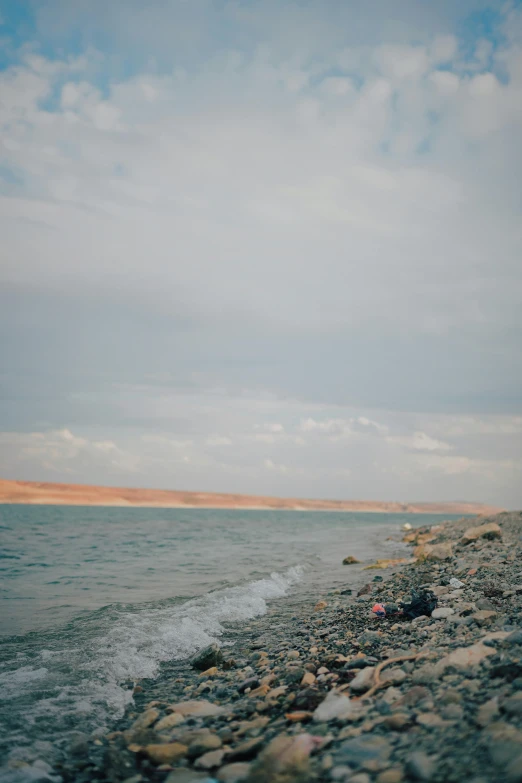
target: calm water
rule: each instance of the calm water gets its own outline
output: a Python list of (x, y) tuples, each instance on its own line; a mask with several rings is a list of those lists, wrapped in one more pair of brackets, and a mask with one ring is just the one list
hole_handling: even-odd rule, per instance
[(263, 614), (269, 601), (316, 599), (321, 592), (350, 583), (359, 571), (340, 566), (346, 553), (367, 560), (404, 553), (397, 534), (404, 521), (417, 525), (441, 521), (440, 516), (301, 512), (10, 506), (0, 506), (0, 610), (2, 618), (0, 644), (0, 754), (15, 759), (49, 758), (53, 743), (60, 745), (76, 727), (84, 731), (100, 730), (121, 713), (131, 699), (129, 683), (144, 677), (156, 676), (162, 661), (185, 657), (221, 636), (228, 625)]

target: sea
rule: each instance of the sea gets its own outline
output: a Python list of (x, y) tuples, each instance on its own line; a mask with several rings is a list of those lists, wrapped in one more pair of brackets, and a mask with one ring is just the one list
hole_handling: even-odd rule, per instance
[(226, 645), (227, 629), (240, 629), (248, 620), (264, 614), (269, 604), (310, 601), (310, 607), (327, 593), (361, 581), (361, 566), (342, 566), (342, 559), (349, 554), (368, 563), (377, 558), (409, 556), (410, 552), (401, 541), (400, 527), (407, 521), (414, 526), (438, 523), (451, 516), (301, 511), (130, 508), (0, 505), (0, 779), (22, 781), (34, 760), (52, 759), (53, 749), (65, 746), (75, 732), (104, 734), (132, 701), (132, 687), (142, 678), (157, 678), (164, 662), (187, 657), (214, 640)]

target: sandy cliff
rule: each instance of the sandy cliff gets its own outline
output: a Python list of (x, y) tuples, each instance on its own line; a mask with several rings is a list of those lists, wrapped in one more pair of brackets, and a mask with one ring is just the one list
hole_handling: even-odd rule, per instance
[(0, 479), (0, 503), (28, 504), (118, 506), (188, 508), (193, 507), (238, 509), (243, 508), (316, 510), (415, 513), (484, 514), (494, 513), (502, 509), (475, 503), (456, 502), (444, 503), (407, 503), (351, 500), (317, 500), (229, 494), (129, 488), (122, 488), (69, 484), (31, 482)]

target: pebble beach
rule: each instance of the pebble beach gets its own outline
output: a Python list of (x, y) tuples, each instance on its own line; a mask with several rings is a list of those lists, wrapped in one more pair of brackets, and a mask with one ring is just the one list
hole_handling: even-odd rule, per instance
[[(271, 605), (266, 614), (227, 634), (226, 644), (211, 646), (190, 659), (167, 662), (157, 678), (134, 683), (133, 702), (121, 720), (103, 735), (75, 734), (56, 767), (38, 767), (43, 779), (69, 781), (192, 783), (303, 783), (307, 781), (349, 781), (353, 783), (400, 783), (404, 781), (432, 781), (436, 783), (522, 783), (522, 512), (507, 512), (492, 517), (460, 520), (406, 532), (404, 538), (413, 550), (406, 562), (346, 565), (357, 572), (357, 587), (327, 591), (297, 606)], [(406, 617), (399, 608), (419, 592), (426, 591), (437, 599), (431, 616)], [(384, 617), (371, 610), (376, 604), (384, 605)]]

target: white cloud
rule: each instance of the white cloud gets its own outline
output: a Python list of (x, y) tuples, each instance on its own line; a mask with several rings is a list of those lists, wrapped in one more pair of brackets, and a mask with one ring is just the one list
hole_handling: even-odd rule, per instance
[(213, 436), (206, 439), (206, 445), (219, 447), (220, 446), (230, 446), (234, 443), (231, 439), (225, 436)]
[(423, 432), (417, 431), (411, 435), (405, 436), (391, 436), (386, 439), (390, 443), (398, 444), (412, 450), (419, 451), (447, 451), (452, 449), (451, 445), (445, 442), (433, 438)]
[(265, 459), (263, 462), (264, 467), (268, 470), (284, 474), (288, 473), (288, 467), (283, 464), (278, 464), (274, 462), (270, 459)]

